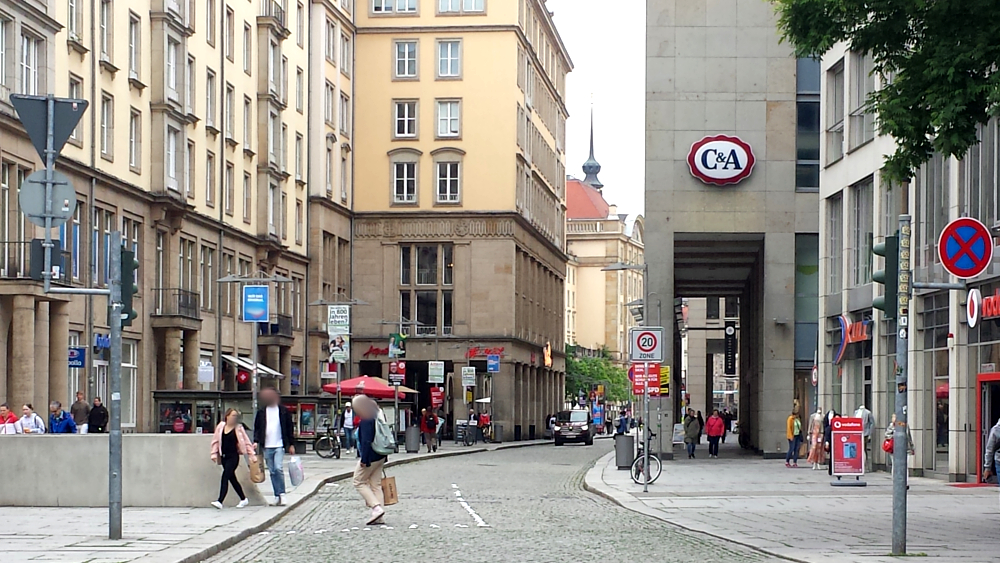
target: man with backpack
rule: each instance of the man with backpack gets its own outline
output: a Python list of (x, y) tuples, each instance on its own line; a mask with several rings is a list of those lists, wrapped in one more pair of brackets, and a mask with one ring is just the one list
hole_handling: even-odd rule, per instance
[(366, 522), (369, 525), (382, 523), (384, 514), (384, 497), (382, 487), (383, 468), (392, 445), (392, 428), (384, 420), (380, 419), (380, 409), (374, 400), (361, 394), (352, 401), (355, 413), (361, 418), (358, 427), (358, 448), (360, 459), (354, 471), (353, 484), (365, 502), (366, 506), (372, 510)]
[(424, 435), (428, 453), (436, 452), (437, 448), (436, 438), (438, 426), (438, 417), (434, 414), (433, 410), (424, 409), (422, 413), (422, 418), (420, 423), (421, 429)]

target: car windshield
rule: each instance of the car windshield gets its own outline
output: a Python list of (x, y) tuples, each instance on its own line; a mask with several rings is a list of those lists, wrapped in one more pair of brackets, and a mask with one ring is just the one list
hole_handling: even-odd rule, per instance
[(557, 417), (560, 422), (587, 422), (587, 415), (586, 411), (564, 411), (559, 413)]

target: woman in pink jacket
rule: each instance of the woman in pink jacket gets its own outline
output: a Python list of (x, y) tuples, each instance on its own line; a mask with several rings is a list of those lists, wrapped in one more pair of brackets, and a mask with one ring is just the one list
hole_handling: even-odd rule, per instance
[(211, 461), (222, 465), (223, 469), (219, 499), (210, 503), (215, 507), (221, 510), (230, 484), (241, 499), (236, 508), (242, 508), (248, 505), (248, 501), (236, 476), (236, 470), (242, 455), (249, 455), (251, 463), (256, 463), (256, 453), (253, 445), (240, 422), (240, 412), (230, 407), (225, 414), (225, 420), (216, 426), (211, 444)]
[(710, 458), (718, 458), (719, 444), (721, 438), (725, 432), (725, 424), (719, 413), (718, 409), (714, 409), (712, 414), (706, 422), (705, 429), (709, 442), (709, 452)]

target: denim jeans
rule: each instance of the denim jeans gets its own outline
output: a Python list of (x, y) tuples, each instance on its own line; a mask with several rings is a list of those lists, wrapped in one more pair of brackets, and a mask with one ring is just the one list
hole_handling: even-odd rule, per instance
[(345, 449), (351, 449), (354, 447), (355, 439), (354, 428), (346, 427), (344, 429), (344, 445)]
[(271, 482), (274, 496), (278, 497), (286, 492), (283, 468), (283, 462), (284, 450), (281, 446), (277, 448), (265, 448), (264, 453), (265, 461), (270, 473)]
[(709, 455), (713, 455), (717, 456), (719, 451), (719, 443), (721, 437), (717, 436), (708, 436), (709, 446)]
[(690, 456), (694, 455), (695, 451), (696, 444), (693, 442), (687, 442), (686, 444), (687, 454)]
[(799, 456), (799, 452), (801, 441), (801, 436), (795, 436), (794, 438), (788, 440), (789, 445), (789, 449), (786, 455), (786, 464), (790, 462), (797, 464)]

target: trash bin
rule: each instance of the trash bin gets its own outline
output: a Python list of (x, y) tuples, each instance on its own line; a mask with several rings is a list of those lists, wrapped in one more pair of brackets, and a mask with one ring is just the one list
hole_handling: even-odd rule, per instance
[(499, 424), (493, 424), (493, 443), (502, 443), (503, 435), (503, 426)]
[(419, 427), (414, 425), (407, 428), (405, 435), (405, 449), (407, 453), (417, 453), (420, 451), (421, 443), (421, 435)]
[(530, 424), (532, 425), (529, 425), (529, 438), (527, 439), (532, 440), (532, 441), (536, 439), (536, 427), (534, 424)]
[(622, 434), (618, 434), (614, 436), (615, 444), (615, 457), (618, 470), (629, 470), (634, 460), (635, 452), (635, 437), (631, 435)]
[(514, 441), (521, 441), (522, 439), (522, 426), (520, 425), (515, 425), (514, 428)]

